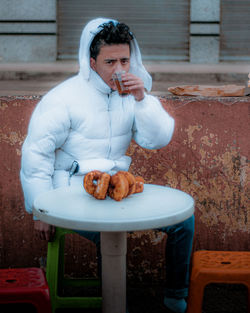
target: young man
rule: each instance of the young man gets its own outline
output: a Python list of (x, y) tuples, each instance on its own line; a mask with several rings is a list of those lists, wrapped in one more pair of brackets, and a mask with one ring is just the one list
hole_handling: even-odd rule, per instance
[[(151, 90), (152, 80), (142, 64), (140, 51), (136, 40), (127, 25), (111, 20), (99, 18), (88, 23), (84, 29), (81, 38), (79, 56), (80, 70), (78, 75), (64, 82), (45, 95), (35, 109), (30, 122), (27, 136), (22, 149), (22, 158), (21, 179), (25, 200), (25, 205), (28, 212), (32, 213), (32, 205), (36, 196), (53, 188), (68, 185), (82, 185), (83, 177), (86, 173), (92, 170), (104, 171), (112, 174), (120, 170), (128, 170), (132, 160), (125, 154), (132, 138), (141, 146), (148, 149), (157, 149), (165, 146), (170, 142), (174, 128), (174, 121), (162, 107), (158, 99), (145, 92)], [(186, 312), (186, 303), (184, 299), (187, 295), (188, 285), (188, 271), (191, 252), (194, 225), (193, 217), (182, 223), (162, 230), (168, 232), (168, 241), (166, 249), (167, 275), (167, 281), (164, 304), (175, 312)], [(48, 240), (53, 237), (54, 227), (35, 220), (35, 229), (40, 232), (40, 238)], [(129, 94), (125, 96), (120, 96), (112, 77), (114, 73), (123, 71), (122, 79)], [(80, 232), (87, 238), (95, 242), (99, 248), (101, 234), (93, 232)]]

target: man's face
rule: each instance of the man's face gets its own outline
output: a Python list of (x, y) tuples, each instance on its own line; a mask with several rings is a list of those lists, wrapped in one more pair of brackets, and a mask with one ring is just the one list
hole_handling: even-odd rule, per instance
[(124, 71), (127, 72), (129, 71), (130, 63), (130, 48), (128, 44), (114, 44), (110, 45), (104, 45), (102, 46), (98, 55), (96, 59), (90, 58), (90, 65), (93, 70), (97, 72), (104, 81), (111, 89), (116, 90), (116, 85), (112, 79), (112, 75), (116, 72)]

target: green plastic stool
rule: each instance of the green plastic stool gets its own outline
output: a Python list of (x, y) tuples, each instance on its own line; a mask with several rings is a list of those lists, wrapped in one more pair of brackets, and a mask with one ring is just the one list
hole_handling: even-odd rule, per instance
[(58, 292), (59, 286), (62, 287), (66, 286), (81, 287), (100, 286), (100, 280), (96, 279), (68, 279), (64, 277), (64, 252), (65, 234), (74, 234), (74, 231), (63, 229), (57, 227), (55, 236), (54, 241), (48, 243), (47, 258), (46, 272), (46, 276), (50, 291), (50, 295), (52, 308), (52, 312), (54, 313), (56, 309), (61, 308), (100, 308), (102, 304), (102, 297), (67, 297), (59, 296)]

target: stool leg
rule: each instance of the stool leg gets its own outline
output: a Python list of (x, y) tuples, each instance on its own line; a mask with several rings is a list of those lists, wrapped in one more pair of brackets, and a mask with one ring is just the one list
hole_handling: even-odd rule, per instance
[(65, 265), (64, 267), (65, 261), (64, 255), (65, 239), (65, 234), (62, 233), (59, 239), (59, 248), (58, 271), (58, 276), (57, 289), (58, 287), (57, 293), (58, 295), (59, 287), (59, 286), (63, 286), (64, 279), (64, 275)]
[(36, 308), (37, 313), (44, 313), (44, 312), (48, 313), (52, 313), (51, 303), (50, 299), (49, 292), (44, 291), (42, 294), (35, 294), (37, 295), (32, 294), (30, 299), (30, 303), (32, 303)]
[(60, 286), (66, 286), (64, 285), (75, 286), (86, 286), (97, 285), (97, 283), (91, 284), (92, 283), (85, 280), (64, 279), (64, 256), (65, 234), (74, 234), (74, 232), (69, 230), (64, 229), (57, 227), (55, 237), (53, 242), (48, 242), (47, 259), (47, 263), (46, 276), (50, 291), (50, 295), (52, 308), (52, 312), (55, 313), (55, 310), (59, 308), (97, 308), (101, 307), (102, 299), (101, 297), (66, 297), (59, 295), (60, 289), (59, 291)]
[(53, 242), (49, 242), (48, 245), (47, 256), (46, 277), (50, 290), (50, 295), (52, 308), (52, 312), (54, 313), (57, 307), (58, 282), (58, 266), (60, 258), (60, 238), (61, 236), (59, 227), (58, 229), (57, 227), (55, 237)]
[(248, 290), (248, 313), (250, 313), (250, 282), (247, 286)]
[(203, 284), (202, 286), (196, 282), (192, 282), (190, 285), (189, 295), (188, 296), (188, 300), (187, 305), (188, 303), (187, 312), (188, 313), (202, 313), (202, 309), (204, 290), (205, 286)]

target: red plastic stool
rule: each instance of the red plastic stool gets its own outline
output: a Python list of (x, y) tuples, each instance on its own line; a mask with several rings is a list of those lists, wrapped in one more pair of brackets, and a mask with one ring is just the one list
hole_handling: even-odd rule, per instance
[(49, 288), (47, 283), (42, 269), (38, 268), (19, 268), (17, 269), (0, 269), (0, 304), (21, 303), (27, 303), (31, 304), (35, 306), (38, 313), (51, 313), (51, 307), (49, 293)]
[(248, 312), (250, 312), (250, 252), (241, 252), (219, 251), (196, 251), (193, 256), (191, 279), (188, 300), (188, 308), (187, 313), (202, 313), (202, 306), (204, 290), (205, 286), (211, 283), (241, 284), (244, 284), (248, 289)]

